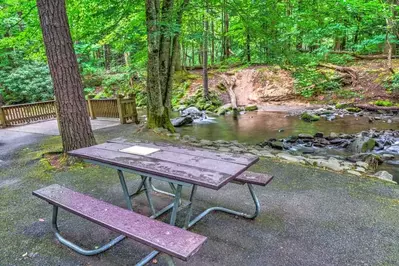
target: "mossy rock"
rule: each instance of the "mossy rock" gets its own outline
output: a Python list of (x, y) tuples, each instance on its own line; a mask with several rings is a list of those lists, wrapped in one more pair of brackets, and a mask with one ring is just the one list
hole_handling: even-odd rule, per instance
[(344, 109), (350, 107), (350, 104), (346, 103), (337, 103), (335, 107), (337, 108), (335, 109)]
[(347, 111), (356, 113), (361, 111), (361, 109), (357, 107), (348, 107), (344, 109), (348, 110)]
[(221, 115), (225, 115), (227, 112), (232, 110), (232, 108), (231, 104), (228, 104), (224, 105), (220, 107), (217, 109), (216, 113), (221, 116)]
[(245, 107), (245, 111), (251, 112), (249, 111), (254, 111), (258, 110), (258, 107), (255, 105), (249, 105)]
[(320, 120), (320, 116), (315, 115), (307, 113), (308, 112), (306, 112), (302, 114), (301, 117), (302, 120), (307, 122), (311, 122)]
[(362, 146), (362, 152), (365, 152), (372, 151), (376, 145), (376, 141), (374, 139), (370, 138), (369, 140), (365, 142)]

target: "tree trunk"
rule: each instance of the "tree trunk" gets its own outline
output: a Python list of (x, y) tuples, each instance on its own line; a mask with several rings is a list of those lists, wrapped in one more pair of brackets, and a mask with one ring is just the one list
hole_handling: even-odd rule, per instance
[(180, 32), (175, 32), (171, 27), (181, 24), (183, 12), (189, 0), (184, 0), (181, 5), (176, 7), (173, 0), (146, 0), (146, 21), (148, 49), (147, 80), (147, 126), (150, 128), (165, 128), (174, 133), (174, 128), (170, 120), (171, 98), (173, 77), (177, 55), (176, 54), (176, 48), (179, 44), (178, 40)]
[(229, 28), (229, 15), (227, 11), (226, 4), (226, 0), (224, 0), (223, 9), (224, 9), (223, 16), (223, 22), (224, 26), (223, 27), (224, 31), (223, 33), (224, 45), (223, 58), (225, 59), (229, 58), (230, 52), (230, 40), (228, 36)]
[(221, 76), (222, 80), (222, 84), (226, 89), (229, 95), (233, 111), (233, 115), (236, 117), (239, 114), (237, 104), (237, 99), (233, 88), (234, 88), (236, 82), (236, 78), (234, 76), (230, 78), (230, 77), (225, 74), (222, 74)]
[(39, 12), (40, 22), (50, 71), (54, 86), (54, 91), (56, 99), (56, 105), (59, 122), (59, 128), (64, 152), (84, 147), (90, 146), (95, 144), (95, 139), (92, 130), (87, 110), (87, 107), (83, 92), (83, 86), (79, 72), (77, 60), (73, 47), (64, 0), (37, 0), (37, 5)]
[(251, 57), (250, 42), (250, 35), (248, 30), (247, 29), (246, 40), (246, 50), (247, 62), (251, 62)]
[(126, 67), (130, 67), (130, 52), (124, 52), (124, 62)]
[(208, 78), (208, 16), (208, 9), (208, 4), (207, 2), (205, 3), (206, 7), (206, 13), (204, 16), (204, 24), (203, 43), (203, 94), (204, 98), (208, 100), (209, 98)]
[(109, 71), (110, 70), (111, 62), (111, 52), (110, 45), (108, 44), (104, 44), (104, 66), (106, 71)]
[(182, 70), (181, 57), (181, 53), (180, 44), (178, 44), (175, 46), (175, 50), (174, 52), (176, 55), (175, 66), (175, 70), (178, 71)]
[(214, 33), (214, 22), (212, 19), (211, 24), (211, 65), (213, 66), (215, 63), (215, 44), (214, 40), (215, 36)]

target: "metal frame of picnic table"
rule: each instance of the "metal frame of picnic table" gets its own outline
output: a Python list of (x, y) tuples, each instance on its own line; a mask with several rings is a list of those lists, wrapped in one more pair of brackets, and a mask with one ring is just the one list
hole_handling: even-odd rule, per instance
[[(253, 188), (252, 184), (247, 183), (250, 193), (255, 205), (255, 212), (251, 214), (240, 212), (223, 207), (216, 206), (207, 209), (191, 220), (194, 196), (197, 190), (197, 185), (170, 179), (164, 177), (141, 172), (96, 161), (87, 159), (83, 159), (87, 162), (98, 165), (116, 169), (119, 177), (127, 207), (129, 210), (134, 211), (131, 199), (145, 192), (148, 203), (152, 213), (153, 214), (149, 217), (154, 219), (164, 214), (172, 209), (169, 224), (175, 225), (178, 210), (181, 204), (181, 195), (183, 186), (192, 186), (188, 203), (188, 212), (185, 220), (184, 229), (190, 228), (212, 211), (220, 211), (249, 219), (253, 219), (257, 217), (260, 211), (260, 204)], [(63, 244), (80, 254), (89, 256), (98, 254), (103, 252), (110, 248), (124, 239), (125, 235), (120, 235), (101, 247), (93, 250), (86, 250), (69, 241), (60, 235), (57, 224), (58, 208), (53, 208), (52, 227), (57, 239)], [(151, 190), (160, 193), (165, 194), (174, 198), (173, 202), (157, 212), (152, 201)], [(142, 176), (138, 189), (130, 195), (126, 182), (123, 172), (128, 172)], [(168, 182), (171, 188), (173, 193), (170, 193), (156, 188), (152, 182), (152, 178)], [(138, 266), (142, 266), (149, 262), (161, 252), (154, 250), (135, 265)], [(167, 255), (168, 263), (174, 262)]]

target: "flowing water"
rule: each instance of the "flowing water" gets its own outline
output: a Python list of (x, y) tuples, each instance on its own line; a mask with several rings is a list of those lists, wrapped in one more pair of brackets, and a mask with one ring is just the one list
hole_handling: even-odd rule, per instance
[(236, 120), (232, 115), (216, 117), (211, 117), (203, 121), (179, 128), (176, 131), (182, 135), (187, 135), (194, 136), (200, 139), (216, 140), (220, 139), (227, 140), (237, 140), (244, 143), (254, 144), (262, 142), (271, 138), (284, 138), (293, 135), (297, 135), (301, 133), (313, 134), (319, 132), (323, 132), (325, 136), (332, 132), (351, 134), (356, 133), (373, 128), (380, 130), (385, 129), (390, 129), (399, 130), (399, 122), (387, 123), (380, 120), (374, 121), (374, 123), (370, 124), (367, 117), (356, 117), (350, 116), (338, 117), (332, 121), (327, 121), (323, 118), (319, 121), (310, 123), (302, 121), (298, 116), (287, 116), (287, 113), (277, 112), (251, 112), (239, 116)]
[[(242, 143), (254, 144), (262, 142), (271, 138), (284, 138), (302, 133), (313, 134), (320, 132), (328, 136), (331, 132), (340, 133), (352, 134), (373, 128), (380, 130), (384, 130), (388, 129), (399, 130), (399, 121), (394, 118), (392, 123), (388, 123), (381, 120), (377, 120), (372, 123), (369, 123), (368, 117), (358, 117), (350, 116), (338, 117), (332, 121), (328, 121), (323, 118), (318, 121), (310, 123), (303, 121), (297, 116), (288, 116), (287, 113), (277, 112), (251, 112), (239, 116), (236, 119), (231, 115), (216, 117), (210, 117), (204, 120), (195, 121), (194, 124), (176, 128), (177, 132), (183, 135), (195, 136), (199, 139), (218, 140), (237, 140)], [(394, 175), (394, 180), (399, 181), (399, 159), (390, 164), (385, 163), (377, 170), (385, 170)], [(331, 154), (348, 155), (345, 151), (333, 150), (325, 151)]]

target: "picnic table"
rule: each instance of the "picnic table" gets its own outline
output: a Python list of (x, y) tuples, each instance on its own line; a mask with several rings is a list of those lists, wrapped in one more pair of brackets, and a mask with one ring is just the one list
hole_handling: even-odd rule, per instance
[[(174, 226), (181, 202), (182, 190), (184, 186), (191, 188), (187, 205), (188, 210), (185, 218), (184, 229), (191, 227), (212, 211), (220, 211), (251, 219), (255, 218), (259, 213), (259, 203), (252, 185), (266, 185), (274, 177), (262, 174), (252, 173), (245, 171), (259, 160), (258, 156), (218, 152), (192, 147), (162, 143), (138, 142), (129, 142), (114, 140), (101, 144), (68, 152), (70, 156), (75, 156), (94, 164), (116, 169), (128, 209), (134, 212), (132, 199), (141, 193), (145, 193), (152, 214), (149, 218), (156, 218), (171, 210), (169, 223)], [(255, 206), (255, 212), (251, 214), (217, 206), (209, 208), (194, 218), (191, 217), (193, 205), (197, 188), (201, 187), (214, 190), (218, 190), (231, 182), (236, 182), (242, 184), (247, 184)], [(81, 254), (90, 255), (99, 253), (111, 247), (123, 239), (123, 234), (97, 250), (85, 251), (78, 247), (61, 236), (56, 234), (58, 239), (63, 243)], [(172, 203), (157, 211), (154, 206), (151, 191), (167, 194), (173, 197)], [(128, 172), (140, 175), (142, 180), (134, 193), (130, 193), (123, 172)], [(156, 188), (151, 180), (155, 179), (168, 182), (172, 192), (167, 192)], [(140, 265), (144, 265), (160, 252), (156, 250), (149, 254), (141, 261)]]

